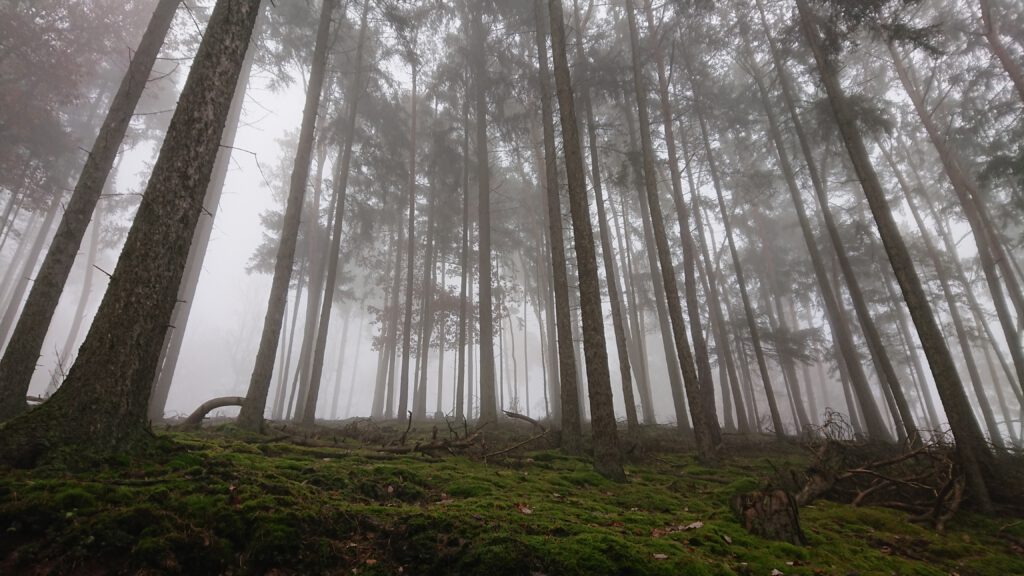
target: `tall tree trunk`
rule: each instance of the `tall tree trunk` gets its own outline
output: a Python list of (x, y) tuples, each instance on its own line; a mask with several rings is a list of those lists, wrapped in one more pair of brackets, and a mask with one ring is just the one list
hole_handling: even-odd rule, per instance
[(338, 406), (341, 388), (341, 381), (342, 369), (345, 365), (345, 359), (351, 325), (351, 317), (354, 305), (346, 308), (342, 316), (342, 335), (336, 361), (334, 386), (330, 408), (328, 415), (328, 419), (338, 419)]
[(410, 100), (411, 114), (410, 147), (410, 164), (408, 188), (408, 214), (407, 251), (409, 255), (406, 266), (406, 295), (403, 325), (403, 353), (399, 378), (399, 395), (397, 417), (401, 423), (408, 417), (409, 395), (409, 366), (412, 354), (411, 347), (411, 338), (414, 295), (414, 266), (416, 250), (415, 233), (416, 201), (416, 188), (417, 100), (418, 65), (414, 62), (411, 67), (412, 89)]
[[(957, 340), (960, 346), (962, 355), (991, 440), (998, 448), (1005, 448), (1005, 444), (992, 411), (971, 346), (949, 278), (949, 274), (915, 200), (913, 192), (898, 165), (888, 149), (882, 148), (883, 153), (905, 196), (906, 202), (917, 226), (934, 269), (947, 304)], [(970, 286), (965, 284), (964, 289), (970, 291)]]
[[(628, 226), (624, 221), (622, 227), (615, 209), (615, 204), (609, 197), (609, 206), (616, 229), (616, 239), (627, 301), (627, 309), (630, 314), (629, 324), (632, 336), (629, 341), (632, 345), (631, 362), (637, 384), (644, 424), (651, 426), (657, 423), (653, 409), (653, 401), (651, 394), (645, 335), (641, 329), (640, 313), (634, 279), (636, 275), (633, 268), (631, 250), (632, 243)], [(625, 198), (624, 194), (619, 198), (623, 203)], [(623, 222), (625, 217), (623, 204)]]
[(971, 410), (957, 370), (924, 291), (913, 262), (900, 233), (856, 122), (840, 83), (836, 66), (823, 47), (806, 0), (797, 0), (803, 34), (810, 45), (832, 109), (850, 157), (876, 222), (879, 233), (917, 329), (956, 442), (958, 452), (971, 490), (981, 509), (991, 511), (991, 501), (986, 476), (991, 460), (991, 455)]
[[(77, 184), (65, 209), (56, 233), (33, 283), (19, 320), (0, 363), (0, 421), (13, 417), (25, 409), (25, 398), (48, 330), (97, 203), (101, 195), (130, 122), (175, 15), (180, 0), (160, 0), (116, 94), (87, 159)], [(16, 293), (9, 311), (17, 309), (22, 295)], [(6, 336), (9, 321), (5, 315), (2, 333)], [(29, 261), (34, 265), (36, 257)]]
[(721, 431), (718, 421), (715, 403), (714, 385), (707, 343), (704, 336), (703, 321), (700, 314), (701, 307), (697, 293), (695, 242), (689, 224), (690, 216), (688, 207), (683, 197), (680, 168), (674, 133), (672, 108), (669, 96), (669, 84), (660, 39), (656, 37), (652, 4), (650, 0), (645, 0), (645, 11), (649, 33), (652, 37), (654, 56), (658, 80), (657, 88), (671, 180), (672, 197), (678, 218), (680, 240), (683, 246), (684, 288), (698, 378), (698, 389), (701, 394), (707, 430), (715, 444), (721, 444)]
[(74, 352), (74, 344), (76, 343), (85, 319), (89, 298), (92, 293), (97, 262), (101, 240), (101, 235), (103, 216), (103, 210), (98, 210), (93, 213), (92, 232), (89, 243), (89, 251), (85, 265), (86, 267), (81, 290), (73, 317), (61, 354), (61, 360), (65, 363), (69, 363)]
[(178, 303), (172, 316), (171, 325), (173, 329), (169, 332), (163, 347), (149, 407), (149, 419), (154, 420), (162, 419), (186, 332), (187, 326), (213, 229), (214, 223), (227, 177), (232, 152), (241, 118), (248, 83), (256, 50), (251, 50), (247, 52), (229, 114), (221, 146), (219, 150), (210, 184), (204, 202), (205, 212), (201, 218), (189, 253), (185, 275), (179, 290)]
[(388, 252), (384, 260), (384, 265), (386, 269), (384, 280), (385, 291), (382, 306), (382, 314), (388, 314), (382, 318), (379, 350), (375, 381), (374, 392), (371, 402), (371, 418), (379, 419), (383, 416), (388, 366), (388, 352), (392, 329), (390, 318), (390, 311), (396, 304), (397, 297), (396, 290), (391, 289), (391, 283), (393, 276), (392, 271), (398, 268), (398, 264), (392, 267), (390, 263), (394, 254), (397, 261), (400, 248), (396, 240), (397, 235), (393, 227), (390, 239)]
[(683, 53), (687, 71), (694, 93), (694, 109), (698, 117), (704, 149), (715, 190), (738, 283), (751, 338), (761, 377), (764, 386), (776, 436), (781, 440), (785, 435), (761, 342), (760, 334), (755, 315), (751, 305), (743, 270), (735, 244), (729, 213), (725, 203), (717, 165), (711, 145), (708, 125), (692, 62), (688, 49), (684, 48)]
[[(648, 197), (646, 191), (646, 179), (643, 167), (643, 156), (637, 141), (634, 112), (626, 103), (627, 98), (623, 96), (623, 114), (625, 118), (629, 137), (629, 157), (638, 195), (645, 249), (653, 291), (653, 298), (659, 323), (659, 328), (677, 427), (685, 433), (692, 431), (688, 414), (683, 390), (684, 386), (667, 306), (668, 301), (660, 268), (657, 246), (652, 224)], [(623, 205), (623, 218), (627, 211)]]
[(469, 242), (470, 232), (469, 145), (470, 135), (468, 75), (463, 95), (462, 118), (463, 122), (462, 159), (462, 218), (460, 260), (460, 284), (457, 377), (454, 399), (456, 420), (464, 418), (465, 408), (466, 357), (468, 313), (468, 285), (471, 274), (470, 265), (470, 247)]
[(239, 426), (250, 429), (260, 429), (273, 371), (274, 360), (281, 335), (281, 326), (287, 301), (287, 296), (293, 270), (300, 220), (310, 168), (312, 150), (325, 73), (330, 31), (330, 15), (337, 4), (337, 0), (326, 0), (322, 10), (307, 89), (302, 122), (284, 215), (281, 236), (275, 260), (275, 270), (260, 342), (246, 398), (239, 415)]
[[(894, 64), (903, 86), (940, 158), (944, 170), (958, 198), (959, 202), (971, 228), (984, 274), (997, 315), (1010, 348), (1019, 380), (1024, 384), (1024, 350), (1006, 299), (1007, 292), (1019, 319), (1024, 319), (1024, 300), (999, 238), (995, 237), (994, 231), (986, 220), (985, 209), (980, 199), (976, 184), (970, 179), (957, 155), (943, 137), (914, 82), (895, 45), (890, 43), (889, 48)], [(1002, 283), (996, 267), (1004, 263)]]
[(562, 214), (553, 118), (553, 107), (547, 44), (548, 19), (545, 15), (544, 0), (534, 0), (536, 27), (536, 41), (539, 69), (538, 74), (540, 91), (544, 150), (544, 176), (542, 187), (546, 193), (548, 237), (553, 284), (556, 332), (553, 336), (557, 346), (559, 394), (555, 400), (562, 410), (555, 409), (556, 418), (561, 428), (561, 449), (571, 455), (581, 451), (581, 427), (578, 394), (578, 372), (573, 343), (565, 244), (562, 227)]
[[(606, 211), (592, 100), (589, 87), (584, 85), (580, 92), (580, 100), (584, 109), (591, 165), (591, 180), (594, 190), (606, 283), (612, 315), (613, 325), (624, 404), (627, 418), (627, 429), (629, 434), (636, 435), (639, 430), (639, 425), (631, 375), (630, 361), (624, 323), (624, 309), (620, 294), (619, 277), (615, 268), (614, 248), (610, 238), (609, 224)], [(576, 52), (577, 66), (583, 76), (588, 74), (589, 64), (583, 52), (583, 33), (578, 0), (574, 0), (577, 21), (576, 34)]]
[[(287, 416), (289, 408), (286, 404), (288, 377), (293, 354), (298, 316), (304, 282), (308, 265), (308, 259), (304, 257), (299, 269), (295, 300), (291, 314), (292, 322), (288, 337), (287, 350), (284, 354), (284, 362), (278, 366), (279, 374), (279, 382), (272, 410), (272, 419), (281, 420)], [(287, 330), (286, 317), (282, 317), (282, 334)]]
[(109, 287), (79, 355), (64, 384), (45, 405), (8, 423), (0, 433), (0, 453), (6, 462), (29, 465), (54, 450), (90, 450), (100, 453), (130, 450), (152, 441), (145, 428), (147, 406), (157, 362), (205, 195), (244, 57), (261, 4), (260, 0), (221, 0), (216, 4), (124, 248)]
[[(648, 95), (644, 83), (635, 10), (632, 0), (627, 0), (626, 13), (629, 27), (633, 78), (636, 102), (638, 110), (645, 186), (662, 278), (665, 288), (673, 338), (682, 372), (699, 457), (703, 459), (714, 458), (718, 436), (717, 421), (709, 417), (713, 410), (705, 407), (706, 398), (701, 389), (702, 383), (699, 378), (692, 354), (683, 315), (679, 293), (658, 194), (654, 161), (654, 155), (646, 100)], [(669, 146), (674, 148), (674, 139), (668, 137)], [(678, 181), (678, 166), (673, 169)], [(707, 369), (710, 378), (710, 364)]]
[(346, 139), (339, 168), (334, 182), (335, 206), (331, 236), (331, 245), (328, 252), (326, 273), (315, 347), (313, 353), (308, 392), (305, 399), (305, 406), (300, 412), (300, 422), (311, 426), (314, 422), (316, 409), (321, 383), (333, 303), (338, 281), (341, 244), (349, 174), (351, 170), (351, 160), (359, 101), (362, 91), (362, 61), (367, 25), (367, 16), (369, 9), (369, 0), (364, 0), (355, 58), (356, 68), (350, 91), (345, 129)]
[(430, 349), (430, 342), (433, 330), (433, 293), (436, 280), (436, 246), (435, 242), (436, 224), (436, 190), (431, 182), (429, 193), (430, 197), (427, 215), (427, 243), (425, 252), (421, 290), (420, 335), (418, 356), (421, 361), (421, 370), (417, 375), (417, 380), (413, 402), (413, 417), (418, 420), (426, 419), (427, 381), (427, 368)]
[(562, 132), (578, 276), (587, 380), (590, 404), (595, 468), (601, 475), (618, 482), (625, 481), (616, 423), (608, 364), (597, 262), (585, 182), (584, 167), (575, 108), (575, 100), (567, 55), (565, 29), (561, 0), (549, 0), (551, 42)]
[(479, 234), (479, 305), (480, 357), (480, 421), (485, 422), (497, 421), (495, 379), (494, 318), (492, 293), (490, 176), (487, 108), (487, 92), (489, 84), (487, 67), (486, 36), (483, 23), (483, 5), (477, 4), (470, 8), (471, 18), (471, 46), (470, 55), (475, 87), (476, 140), (477, 158), (477, 179), (479, 195), (479, 214), (478, 218)]

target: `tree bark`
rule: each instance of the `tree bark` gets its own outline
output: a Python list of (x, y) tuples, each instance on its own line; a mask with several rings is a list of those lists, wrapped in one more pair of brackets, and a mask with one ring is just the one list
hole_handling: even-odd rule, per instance
[(199, 217), (233, 95), (260, 6), (260, 0), (221, 0), (216, 4), (124, 248), (109, 287), (79, 355), (63, 386), (43, 406), (7, 424), (0, 434), (0, 456), (9, 463), (31, 465), (55, 450), (89, 450), (95, 453), (126, 451), (150, 442), (145, 430), (147, 406), (157, 362)]
[[(130, 122), (175, 15), (180, 0), (160, 0), (104, 120), (39, 271), (35, 276), (29, 295), (0, 364), (0, 422), (25, 410), (25, 398), (48, 330), (97, 203), (101, 195)], [(17, 309), (21, 296), (18, 292), (9, 311)], [(5, 315), (2, 333), (6, 334), (9, 321)]]
[[(627, 0), (626, 13), (630, 36), (633, 81), (639, 118), (645, 187), (651, 218), (661, 273), (665, 289), (673, 339), (681, 368), (699, 458), (712, 459), (716, 452), (717, 420), (712, 424), (694, 361), (684, 320), (678, 288), (657, 190), (654, 157), (646, 99), (648, 95), (643, 78), (635, 10), (632, 0)], [(674, 146), (674, 139), (668, 138), (669, 146)]]
[(232, 103), (223, 138), (204, 203), (205, 210), (199, 224), (190, 251), (182, 284), (179, 288), (178, 302), (171, 320), (172, 329), (169, 333), (163, 347), (149, 407), (149, 418), (156, 421), (162, 418), (180, 354), (204, 262), (212, 234), (213, 227), (230, 166), (232, 152), (241, 118), (248, 82), (255, 57), (256, 50), (249, 50), (246, 56)]
[(479, 195), (479, 214), (478, 218), (479, 234), (479, 286), (480, 376), (480, 421), (485, 422), (497, 422), (495, 377), (494, 330), (494, 318), (492, 294), (490, 173), (487, 110), (487, 92), (489, 84), (487, 67), (486, 38), (483, 22), (483, 6), (478, 4), (470, 8), (471, 18), (471, 48), (470, 55), (475, 87), (476, 140), (477, 156), (477, 179)]
[(597, 472), (614, 481), (625, 482), (615, 416), (608, 364), (597, 262), (585, 182), (584, 168), (575, 108), (575, 100), (567, 56), (565, 29), (561, 0), (549, 0), (551, 42), (562, 132), (578, 277), (588, 391), (590, 403), (594, 452), (594, 465)]

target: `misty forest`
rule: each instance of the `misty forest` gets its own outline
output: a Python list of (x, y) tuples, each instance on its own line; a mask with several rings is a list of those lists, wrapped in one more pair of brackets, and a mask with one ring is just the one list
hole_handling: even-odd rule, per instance
[(1024, 575), (1024, 7), (1008, 0), (0, 0), (0, 574), (431, 574)]

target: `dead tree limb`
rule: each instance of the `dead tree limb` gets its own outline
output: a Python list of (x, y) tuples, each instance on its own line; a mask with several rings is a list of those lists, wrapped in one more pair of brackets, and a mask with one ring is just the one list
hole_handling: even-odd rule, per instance
[(241, 406), (245, 399), (245, 397), (231, 396), (229, 397), (221, 397), (212, 399), (205, 402), (201, 405), (184, 421), (179, 426), (179, 430), (196, 430), (200, 428), (203, 421), (209, 412), (221, 408), (233, 406)]

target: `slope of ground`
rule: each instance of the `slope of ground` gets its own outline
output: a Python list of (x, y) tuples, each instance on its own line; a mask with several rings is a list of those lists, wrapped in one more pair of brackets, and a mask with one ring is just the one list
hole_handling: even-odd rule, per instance
[(1024, 574), (1024, 522), (961, 513), (943, 535), (906, 522), (904, 513), (820, 501), (800, 511), (808, 546), (800, 547), (749, 536), (738, 523), (729, 504), (735, 494), (758, 488), (773, 471), (804, 466), (804, 457), (797, 448), (730, 448), (717, 466), (702, 466), (683, 451), (650, 452), (627, 465), (628, 484), (610, 483), (592, 471), (588, 461), (549, 450), (516, 453), (487, 463), (461, 456), (381, 453), (358, 441), (341, 439), (313, 447), (241, 435), (229, 428), (213, 432), (161, 435), (165, 448), (145, 459), (106, 461), (100, 469), (81, 470), (53, 465), (30, 471), (0, 470), (0, 574), (479, 574), (500, 575), (727, 574), (784, 575), (852, 574), (979, 575)]

